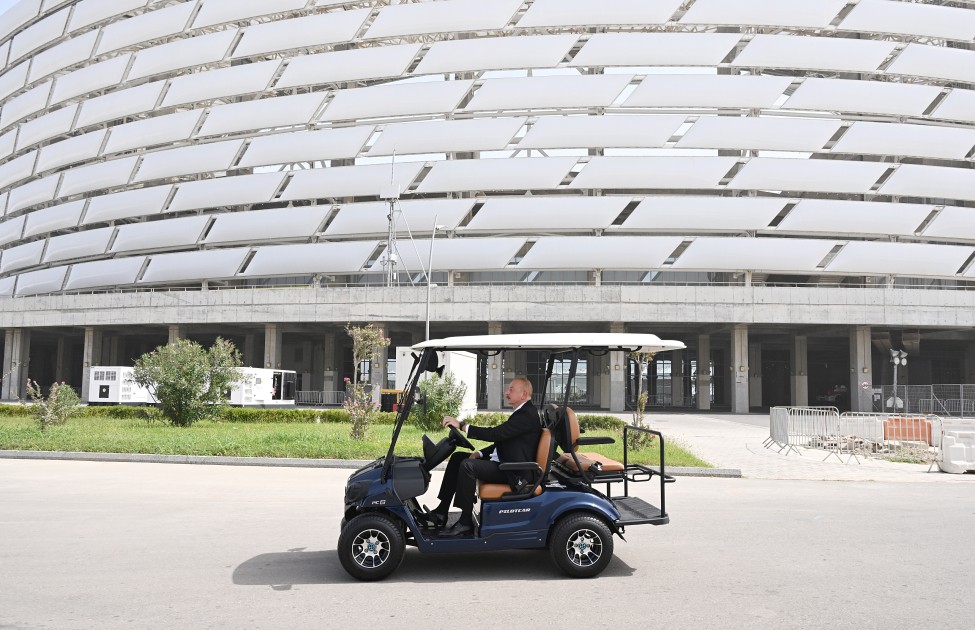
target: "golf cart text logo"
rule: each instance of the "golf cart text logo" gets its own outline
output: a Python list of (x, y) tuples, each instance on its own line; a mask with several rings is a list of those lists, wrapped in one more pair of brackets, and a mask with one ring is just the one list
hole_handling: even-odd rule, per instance
[(499, 510), (499, 514), (525, 513), (530, 512), (532, 508), (517, 508), (515, 509), (503, 509)]

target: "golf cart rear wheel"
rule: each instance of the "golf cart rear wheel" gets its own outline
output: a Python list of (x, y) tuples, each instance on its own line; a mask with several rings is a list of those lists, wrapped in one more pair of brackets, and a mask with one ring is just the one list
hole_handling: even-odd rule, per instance
[(584, 514), (567, 516), (557, 523), (549, 543), (550, 552), (557, 567), (569, 576), (576, 578), (588, 578), (596, 576), (603, 571), (612, 559), (614, 544), (611, 531), (604, 521), (595, 516)]
[(388, 517), (377, 514), (365, 514), (352, 519), (342, 529), (338, 543), (338, 555), (343, 568), (352, 576), (360, 580), (367, 581), (381, 580), (391, 574), (398, 566), (402, 560), (405, 548), (404, 536), (401, 528)]

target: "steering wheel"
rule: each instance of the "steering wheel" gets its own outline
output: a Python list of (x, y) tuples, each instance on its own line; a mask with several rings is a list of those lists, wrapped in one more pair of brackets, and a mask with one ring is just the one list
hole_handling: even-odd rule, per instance
[(449, 433), (450, 438), (458, 445), (462, 447), (473, 451), (475, 448), (461, 431), (455, 426), (450, 426)]

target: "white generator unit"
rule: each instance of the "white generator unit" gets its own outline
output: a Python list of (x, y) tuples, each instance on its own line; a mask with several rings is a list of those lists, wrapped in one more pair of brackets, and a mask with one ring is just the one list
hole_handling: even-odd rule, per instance
[(89, 372), (89, 391), (87, 403), (91, 405), (139, 405), (156, 404), (157, 402), (148, 389), (137, 384), (133, 379), (134, 368), (129, 366), (92, 366)]
[[(448, 352), (438, 352), (438, 360), (444, 367), (444, 373), (450, 372), (457, 381), (464, 383), (467, 388), (458, 416), (459, 419), (472, 418), (477, 414), (477, 356), (468, 352), (450, 351)], [(396, 390), (406, 390), (409, 374), (414, 361), (412, 354), (414, 352), (411, 347), (396, 347)], [(425, 374), (421, 379), (430, 376)]]
[(292, 370), (287, 370), (243, 367), (238, 369), (245, 375), (245, 380), (234, 385), (230, 393), (230, 404), (245, 407), (264, 407), (295, 406), (296, 390), (296, 372)]

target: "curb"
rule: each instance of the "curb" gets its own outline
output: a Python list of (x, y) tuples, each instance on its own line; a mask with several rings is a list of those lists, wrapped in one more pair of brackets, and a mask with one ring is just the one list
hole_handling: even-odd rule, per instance
[[(369, 464), (372, 460), (346, 460), (324, 459), (241, 457), (113, 453), (91, 452), (67, 452), (0, 450), (0, 459), (16, 459), (143, 463), (278, 467), (307, 468), (326, 468), (355, 470)], [(697, 468), (691, 467), (668, 467), (666, 473), (673, 476), (742, 478), (742, 472), (738, 469)], [(441, 470), (446, 466), (442, 464), (435, 469)]]

